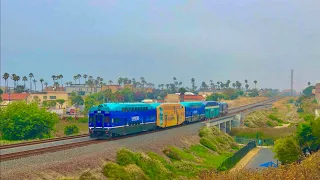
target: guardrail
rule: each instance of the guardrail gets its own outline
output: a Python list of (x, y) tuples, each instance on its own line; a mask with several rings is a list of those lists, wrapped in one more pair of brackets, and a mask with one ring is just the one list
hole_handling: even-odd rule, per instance
[(242, 148), (238, 151), (232, 156), (227, 159), (219, 166), (217, 170), (219, 171), (223, 171), (228, 170), (234, 167), (249, 151), (256, 147), (256, 141), (250, 141), (246, 146)]

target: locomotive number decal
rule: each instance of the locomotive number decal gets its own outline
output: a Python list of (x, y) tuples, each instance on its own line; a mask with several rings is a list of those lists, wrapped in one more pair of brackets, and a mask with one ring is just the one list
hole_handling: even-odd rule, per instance
[(134, 116), (130, 119), (133, 121), (139, 121), (139, 116)]

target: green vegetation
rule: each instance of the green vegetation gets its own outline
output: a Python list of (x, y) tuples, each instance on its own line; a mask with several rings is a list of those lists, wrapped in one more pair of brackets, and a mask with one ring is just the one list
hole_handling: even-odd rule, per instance
[(275, 142), (274, 151), (276, 155), (275, 156), (283, 165), (285, 164), (289, 164), (297, 161), (298, 160), (301, 153), (301, 150), (295, 139), (291, 136), (287, 136), (287, 137), (279, 139)]
[(53, 113), (48, 112), (44, 109), (38, 107), (36, 103), (27, 104), (24, 102), (14, 102), (10, 104), (5, 108), (0, 108), (0, 131), (2, 135), (2, 139), (7, 140), (21, 140), (34, 139), (38, 138), (40, 139), (44, 138), (48, 138), (52, 136), (52, 132), (56, 123), (58, 123), (59, 120), (57, 115)]
[(98, 178), (93, 175), (90, 171), (87, 171), (83, 173), (82, 174), (79, 178), (79, 180), (98, 180)]
[(252, 139), (256, 139), (258, 135), (261, 139), (271, 139), (276, 140), (280, 138), (282, 138), (296, 132), (296, 127), (294, 126), (290, 126), (292, 127), (282, 128), (269, 128), (271, 127), (265, 128), (232, 128), (230, 134), (232, 136), (247, 138)]
[(64, 133), (65, 135), (69, 135), (78, 134), (79, 132), (79, 127), (77, 125), (73, 124), (71, 125), (69, 125), (64, 128)]

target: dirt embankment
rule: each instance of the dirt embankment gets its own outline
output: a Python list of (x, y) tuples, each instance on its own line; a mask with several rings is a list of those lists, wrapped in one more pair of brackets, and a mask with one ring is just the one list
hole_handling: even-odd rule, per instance
[(240, 97), (240, 98), (233, 100), (224, 100), (225, 103), (226, 101), (229, 105), (229, 108), (233, 108), (246, 105), (255, 103), (267, 100), (269, 98), (265, 97)]
[(287, 97), (273, 103), (272, 110), (266, 110), (256, 111), (251, 113), (246, 117), (244, 122), (245, 126), (253, 128), (266, 127), (271, 127), (290, 126), (287, 124), (299, 122), (302, 118), (299, 118), (299, 114), (297, 112), (297, 108), (294, 104), (295, 99), (288, 97)]

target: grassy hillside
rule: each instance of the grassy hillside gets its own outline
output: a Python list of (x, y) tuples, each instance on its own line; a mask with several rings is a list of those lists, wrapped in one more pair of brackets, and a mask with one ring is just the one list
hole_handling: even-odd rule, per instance
[(312, 180), (316, 180), (320, 179), (320, 152), (317, 152), (310, 157), (305, 160), (300, 164), (289, 165), (278, 168), (269, 168), (258, 172), (256, 171), (241, 170), (237, 172), (232, 172), (220, 173), (210, 172), (204, 173), (199, 176), (200, 179), (218, 179), (231, 180), (238, 179), (236, 180), (259, 179), (287, 179)]
[(289, 135), (295, 132), (296, 131), (296, 127), (294, 126), (289, 126), (291, 127), (283, 128), (269, 128), (271, 127), (265, 128), (234, 128), (232, 129), (230, 134), (231, 136), (235, 136), (247, 138), (251, 138), (255, 139), (258, 133), (260, 138), (265, 139), (271, 139), (275, 140)]
[(288, 97), (289, 98), (284, 98), (274, 103), (272, 107), (272, 110), (264, 110), (256, 111), (251, 113), (245, 118), (244, 125), (248, 127), (253, 128), (270, 127), (283, 126), (284, 124), (295, 123), (301, 120), (297, 112), (297, 109), (294, 104), (295, 99)]
[[(137, 180), (152, 179), (191, 179), (195, 178), (204, 171), (208, 171), (217, 168), (225, 159), (229, 157), (240, 148), (230, 136), (220, 131), (215, 127), (205, 127), (201, 129), (199, 134), (201, 143), (192, 145), (188, 148), (181, 148), (173, 146), (169, 146), (164, 149), (162, 154), (158, 154), (153, 152), (136, 152), (126, 149), (122, 149), (118, 150), (117, 155), (116, 162), (106, 162), (101, 171), (104, 176), (113, 179)], [(94, 177), (93, 173), (86, 172), (81, 175), (83, 176)]]

